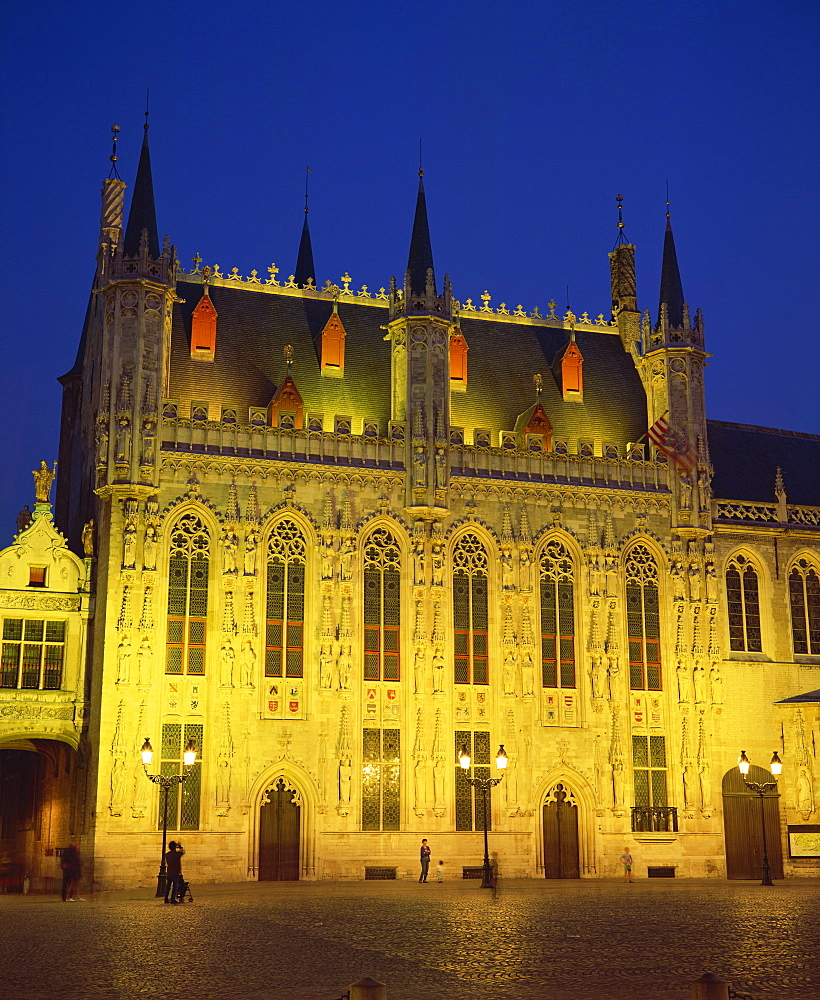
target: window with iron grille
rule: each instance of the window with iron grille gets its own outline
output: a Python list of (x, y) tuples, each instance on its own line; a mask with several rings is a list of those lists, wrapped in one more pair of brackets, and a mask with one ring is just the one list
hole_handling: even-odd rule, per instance
[(820, 655), (820, 578), (816, 569), (805, 559), (799, 559), (792, 569), (789, 578), (789, 587), (792, 623), (793, 645), (795, 654), (805, 654)]
[(59, 690), (62, 684), (66, 627), (65, 621), (50, 621), (22, 619), (3, 619), (2, 659), (0, 663), (0, 688)]
[(400, 729), (364, 729), (362, 736), (362, 830), (400, 830)]
[(488, 684), (488, 555), (485, 547), (474, 533), (468, 532), (460, 537), (453, 550), (453, 606), (454, 678), (456, 683)]
[(268, 546), (265, 677), (302, 677), (304, 670), (304, 617), (306, 542), (303, 534), (292, 519), (283, 519), (276, 524), (271, 533)]
[(574, 571), (573, 563), (568, 550), (561, 542), (554, 540), (547, 543), (541, 556), (539, 567), (540, 581), (542, 666), (542, 682), (544, 687), (555, 688), (576, 688), (575, 666), (574, 595), (573, 591)]
[(630, 551), (626, 561), (626, 605), (630, 671), (630, 688), (634, 690), (660, 690), (662, 686), (660, 652), (660, 628), (657, 563), (647, 548), (642, 545), (635, 545)]
[[(162, 726), (160, 773), (164, 776), (181, 775), (184, 769), (183, 751), (189, 739), (193, 740), (197, 755), (196, 762), (183, 782), (171, 784), (168, 791), (168, 830), (198, 830), (200, 825), (201, 763), (203, 748), (203, 725), (193, 723), (167, 723)], [(163, 827), (164, 789), (159, 793), (158, 818), (158, 829)]]
[(730, 650), (735, 651), (762, 652), (758, 575), (753, 565), (748, 558), (742, 555), (737, 555), (729, 562), (726, 573), (726, 580), (730, 641)]
[(633, 754), (634, 804), (639, 807), (667, 807), (667, 770), (665, 740), (665, 736), (632, 736)]
[[(455, 770), (455, 814), (456, 831), (484, 830), (484, 793), (470, 785), (467, 776), (486, 779), (492, 777), (489, 733), (485, 731), (456, 731), (454, 741), (456, 765)], [(465, 772), (459, 763), (459, 758), (465, 745), (471, 757), (471, 769)], [(492, 829), (491, 788), (486, 791), (487, 813), (487, 830)]]
[(181, 517), (171, 535), (166, 643), (166, 674), (204, 675), (210, 545), (210, 534), (201, 519), (193, 512), (188, 512)]
[(364, 680), (398, 681), (400, 674), (399, 642), (400, 638), (400, 581), (401, 559), (398, 543), (390, 531), (382, 526), (373, 530), (364, 546)]

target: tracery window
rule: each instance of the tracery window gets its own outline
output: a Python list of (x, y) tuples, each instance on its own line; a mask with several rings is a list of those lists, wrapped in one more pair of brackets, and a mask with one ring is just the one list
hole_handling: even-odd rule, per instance
[(799, 559), (792, 569), (789, 578), (789, 589), (792, 623), (793, 647), (795, 654), (805, 654), (820, 655), (820, 578), (816, 568), (805, 559)]
[(636, 735), (632, 737), (633, 749), (633, 768), (635, 799), (635, 806), (655, 808), (667, 806), (667, 770), (665, 736), (640, 736)]
[[(196, 761), (183, 782), (170, 784), (168, 792), (168, 809), (167, 830), (198, 830), (200, 824), (201, 768), (203, 741), (203, 725), (196, 723), (167, 723), (162, 726), (160, 773), (163, 777), (183, 774), (183, 754), (185, 745), (192, 739), (197, 752)], [(163, 828), (164, 793), (159, 795), (158, 830)]]
[(400, 581), (401, 555), (397, 541), (388, 528), (381, 526), (373, 530), (364, 548), (364, 680), (398, 681), (400, 668), (399, 646), (400, 628)]
[(638, 544), (631, 549), (626, 561), (626, 603), (630, 674), (630, 688), (634, 690), (660, 690), (662, 686), (660, 655), (660, 631), (657, 563), (646, 546)]
[(271, 533), (268, 546), (267, 581), (265, 677), (302, 677), (304, 666), (304, 621), (306, 542), (304, 535), (292, 519), (286, 518), (277, 522)]
[(737, 555), (730, 561), (726, 573), (726, 580), (730, 641), (730, 650), (735, 651), (761, 652), (762, 648), (758, 575), (751, 561), (745, 555)]
[(488, 556), (486, 548), (474, 533), (468, 532), (460, 537), (453, 550), (453, 611), (454, 633), (454, 678), (456, 683), (488, 684)]
[(199, 675), (204, 674), (210, 550), (210, 533), (200, 517), (190, 510), (180, 518), (171, 536), (170, 551), (165, 673)]
[(66, 627), (66, 621), (49, 621), (13, 618), (3, 619), (2, 662), (0, 668), (0, 688), (57, 690), (61, 687), (62, 681)]
[(570, 553), (559, 540), (551, 540), (545, 547), (539, 563), (541, 616), (542, 675), (543, 687), (576, 688), (575, 666), (574, 601), (573, 587), (574, 569)]
[(362, 736), (362, 830), (398, 830), (400, 826), (400, 729), (364, 729)]
[[(454, 741), (456, 766), (455, 771), (455, 811), (456, 831), (484, 830), (484, 796), (480, 789), (470, 785), (467, 780), (468, 773), (473, 777), (485, 779), (492, 777), (489, 732), (483, 731), (456, 731)], [(465, 771), (459, 763), (462, 746), (466, 746), (473, 762), (469, 773)], [(487, 829), (492, 830), (491, 788), (486, 792), (487, 812)]]

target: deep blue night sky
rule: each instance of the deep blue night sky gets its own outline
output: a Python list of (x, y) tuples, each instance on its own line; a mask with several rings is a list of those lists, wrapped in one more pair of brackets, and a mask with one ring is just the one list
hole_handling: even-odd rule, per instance
[(121, 125), (119, 171), (131, 189), (141, 140), (146, 88), (150, 87), (151, 148), (160, 235), (168, 233), (187, 267), (193, 254), (245, 275), (276, 262), (286, 277), (294, 269), (301, 227), (305, 166), (311, 166), (311, 228), (319, 284), (349, 271), (353, 286), (377, 289), (406, 268), (421, 136), (436, 273), (450, 273), (455, 296), (541, 307), (552, 297), (577, 312), (609, 313), (608, 254), (617, 238), (615, 194), (623, 193), (627, 237), (637, 245), (639, 306), (656, 316), (667, 181), (686, 300), (705, 314), (707, 347), (714, 355), (706, 378), (709, 417), (820, 434), (816, 336), (818, 305), (818, 5), (796, 0), (697, 2), (518, 2), (307, 2), (297, 5), (199, 3), (79, 4), (48, 1), (7, 10), (2, 33), (2, 307), (0, 547), (11, 542), (17, 510), (33, 500), (32, 468), (57, 455), (61, 376), (73, 363), (94, 268), (99, 220), (99, 188), (109, 169), (110, 124)]

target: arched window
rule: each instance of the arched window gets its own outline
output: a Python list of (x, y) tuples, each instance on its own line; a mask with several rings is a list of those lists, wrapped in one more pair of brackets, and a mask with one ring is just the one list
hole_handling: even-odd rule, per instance
[(816, 569), (805, 559), (799, 559), (792, 569), (789, 578), (789, 589), (792, 623), (793, 647), (795, 654), (805, 654), (820, 655), (820, 578)]
[(758, 577), (756, 570), (748, 558), (743, 555), (737, 555), (730, 561), (726, 573), (726, 580), (730, 641), (730, 650), (735, 651), (761, 652), (762, 648)]
[(210, 533), (200, 517), (193, 510), (182, 515), (171, 535), (170, 552), (166, 643), (166, 674), (204, 675), (210, 548)]
[(488, 684), (488, 553), (475, 533), (469, 532), (461, 536), (453, 550), (453, 610), (454, 632), (455, 683)]
[(658, 584), (658, 569), (656, 561), (646, 546), (638, 544), (631, 549), (626, 561), (626, 602), (630, 673), (630, 688), (634, 690), (661, 690), (660, 638)]
[(306, 540), (293, 519), (285, 518), (276, 523), (271, 533), (268, 546), (267, 581), (265, 677), (303, 677), (305, 570)]
[(400, 575), (401, 561), (399, 545), (393, 535), (385, 526), (374, 528), (364, 548), (364, 680), (398, 681), (400, 666), (399, 648), (400, 630)]
[(573, 590), (574, 570), (570, 553), (560, 541), (552, 540), (547, 543), (541, 556), (539, 567), (540, 585), (542, 665), (542, 682), (544, 687), (576, 688), (575, 667), (574, 602)]

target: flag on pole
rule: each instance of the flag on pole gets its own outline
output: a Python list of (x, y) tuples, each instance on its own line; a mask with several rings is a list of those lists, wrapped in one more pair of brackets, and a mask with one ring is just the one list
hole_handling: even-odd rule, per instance
[(691, 475), (696, 468), (698, 458), (696, 450), (683, 432), (669, 423), (665, 415), (660, 418), (649, 428), (647, 435), (650, 441), (659, 448), (677, 465), (687, 474)]

